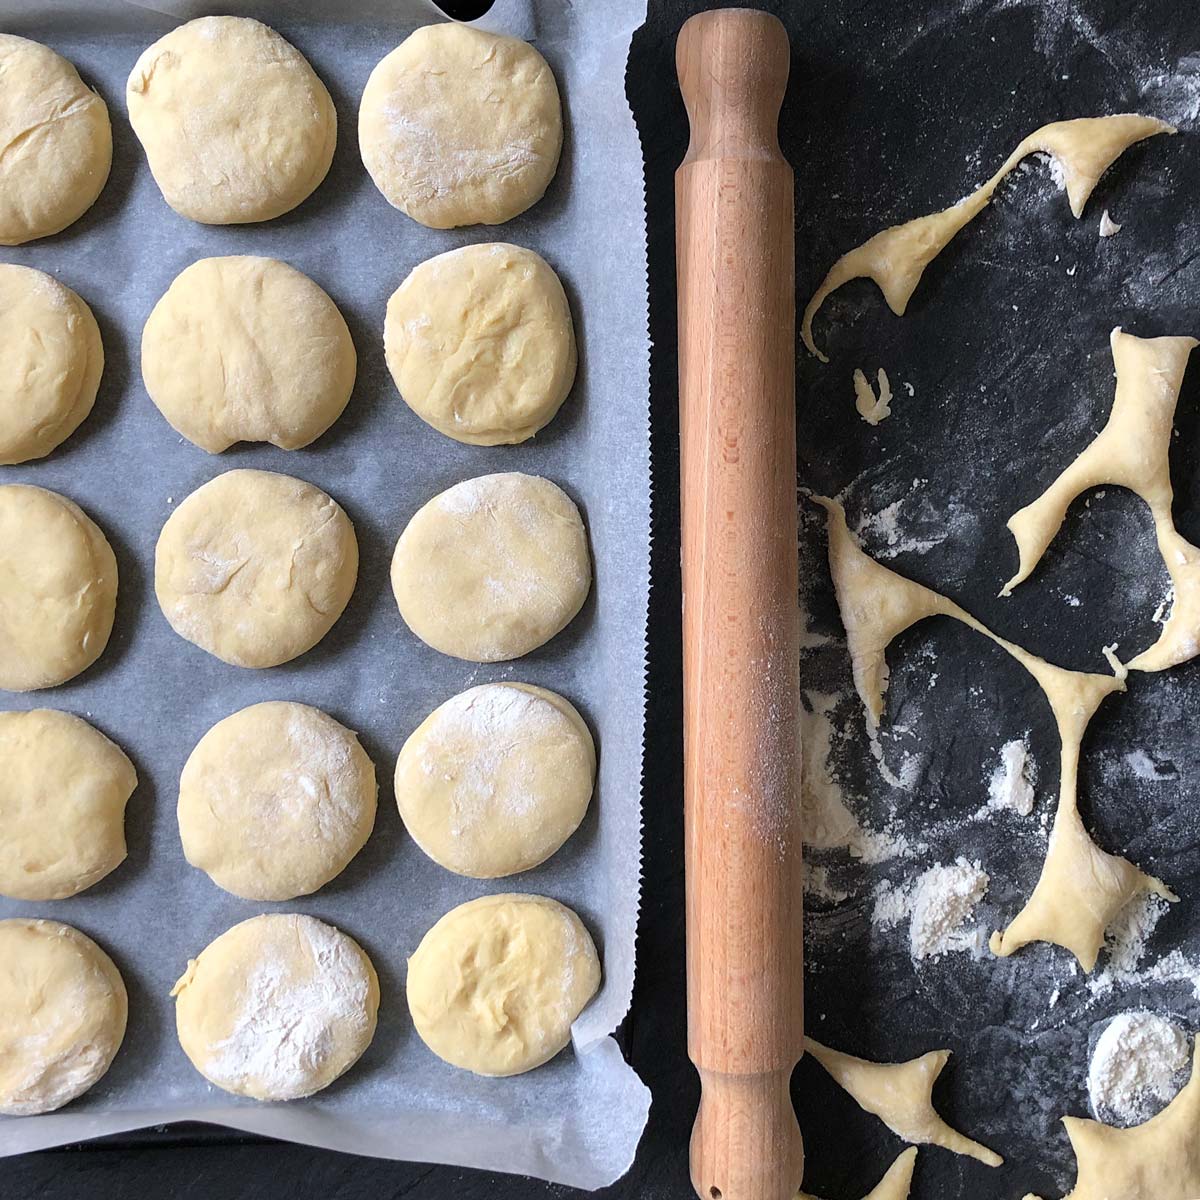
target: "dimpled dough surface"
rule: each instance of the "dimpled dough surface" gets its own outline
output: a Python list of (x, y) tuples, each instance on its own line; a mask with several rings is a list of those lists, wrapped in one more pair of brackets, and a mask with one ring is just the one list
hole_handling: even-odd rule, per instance
[(419, 28), (375, 67), (363, 92), (359, 115), (359, 147), (365, 167), (389, 203), (424, 225), (435, 228), (502, 223), (523, 212), (542, 197), (557, 168), (562, 142), (561, 104), (553, 73), (539, 52), (523, 41), (448, 22)]
[(247, 920), (226, 931), (200, 953), (174, 987), (177, 1032), (181, 1046), (197, 1070), (212, 1083), (229, 1092), (262, 1100), (290, 1100), (308, 1096), (328, 1086), (356, 1062), (374, 1038), (379, 1000), (378, 978), (368, 956), (351, 937), (313, 917), (295, 914), (267, 914)]
[(52, 710), (0, 713), (0, 896), (36, 901), (61, 899), (84, 891), (112, 871), (125, 859), (124, 815), (126, 804), (138, 781), (134, 767), (120, 748), (85, 721), (68, 713)]
[(105, 102), (82, 82), (74, 66), (48, 47), (15, 35), (0, 33), (0, 144), (4, 149), (0, 159), (0, 245), (16, 245), (59, 232), (77, 220), (94, 203), (109, 176), (112, 154), (111, 126)]
[(108, 642), (114, 618), (118, 583), (116, 559), (103, 533), (75, 504), (58, 494), (33, 486), (14, 484), (0, 486), (0, 688), (19, 692), (54, 686), (73, 678), (97, 660)]
[(495, 878), (534, 868), (559, 849), (581, 823), (592, 794), (596, 763), (593, 739), (579, 712), (561, 696), (533, 685), (502, 683), (474, 687), (446, 701), (423, 722), (402, 747), (395, 772), (395, 795), (406, 828), (424, 852), (450, 871), (477, 878)]
[(437, 256), (417, 266), (388, 301), (384, 338), (388, 367), (404, 400), (423, 420), (442, 433), (461, 442), (480, 445), (513, 444), (527, 440), (552, 419), (570, 391), (576, 371), (576, 347), (568, 301), (557, 275), (537, 253), (504, 242), (463, 247)]
[(415, 514), (398, 541), (391, 567), (392, 587), (402, 616), (414, 633), (435, 650), (470, 661), (491, 662), (516, 658), (545, 643), (567, 625), (581, 608), (590, 588), (591, 570), (586, 534), (577, 507), (559, 487), (545, 478), (506, 472), (463, 481), (434, 498)]
[(456, 907), (433, 926), (408, 962), (407, 996), (414, 1025), (425, 1044), (444, 1061), (484, 1076), (511, 1076), (546, 1063), (569, 1043), (571, 1024), (597, 991), (602, 973), (593, 941), (574, 911), (551, 899), (534, 895), (500, 894), (474, 900)]
[(69, 926), (47, 920), (11, 919), (0, 921), (0, 1043), (0, 1115), (25, 1116), (55, 1110), (83, 1093), (104, 1075), (123, 1040), (127, 1018), (127, 993), (119, 972), (107, 954), (88, 937)]
[(336, 113), (328, 92), (303, 55), (271, 28), (248, 17), (206, 16), (178, 26), (144, 51), (128, 78), (126, 96), (130, 122), (145, 151), (153, 175), (167, 203), (181, 215), (205, 224), (245, 223), (273, 219), (300, 204), (328, 173), (336, 142)]
[(220, 721), (204, 735), (188, 759), (181, 776), (177, 814), (185, 857), (225, 890), (246, 899), (278, 901), (312, 893), (339, 874), (366, 842), (375, 821), (377, 790), (374, 766), (352, 732), (318, 709), (293, 702), (267, 702), (250, 706)]
[(339, 505), (315, 486), (283, 474), (245, 469), (223, 473), (188, 496), (164, 525), (155, 551), (155, 591), (163, 613), (178, 634), (231, 665), (256, 668), (275, 666), (299, 656), (320, 641), (340, 616), (354, 589), (358, 566), (358, 549), (353, 527)]
[(210, 453), (219, 453), (238, 441), (264, 441), (289, 450), (305, 446), (325, 432), (346, 407), (356, 376), (356, 354), (347, 325), (330, 297), (308, 277), (281, 261), (255, 256), (205, 258), (184, 269), (156, 305), (143, 329), (141, 363), (147, 393), (175, 430)]
[(0, 465), (15, 464), (45, 457), (75, 431), (94, 406), (104, 359), (100, 332), (91, 310), (76, 293), (41, 271), (13, 264), (0, 264)]

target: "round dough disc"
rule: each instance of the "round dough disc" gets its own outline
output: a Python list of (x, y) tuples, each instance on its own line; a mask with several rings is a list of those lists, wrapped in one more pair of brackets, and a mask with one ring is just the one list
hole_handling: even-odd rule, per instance
[(246, 899), (280, 901), (312, 893), (339, 874), (363, 846), (373, 828), (378, 790), (373, 765), (354, 733), (318, 709), (293, 702), (269, 702), (252, 705), (220, 721), (204, 735), (188, 759), (181, 776), (177, 814), (185, 857), (225, 890)]
[(55, 686), (72, 678), (94, 663), (105, 648), (112, 629), (118, 585), (117, 564), (111, 548), (103, 533), (79, 507), (61, 495), (31, 485), (12, 484), (0, 486), (0, 689), (25, 691)]
[(53, 710), (0, 713), (0, 758), (5, 779), (0, 794), (0, 895), (34, 901), (66, 898), (87, 889), (116, 868), (126, 857), (124, 818), (126, 804), (138, 781), (134, 767), (120, 748), (86, 722), (71, 714)]
[(436, 496), (415, 514), (397, 542), (391, 568), (392, 588), (403, 619), (418, 637), (439, 652), (475, 662), (494, 662), (516, 658), (547, 642), (569, 623), (582, 606), (590, 588), (590, 558), (582, 519), (574, 503), (557, 485), (541, 477), (504, 472), (464, 481)]
[(553, 74), (543, 57), (526, 42), (453, 23), (421, 27), (376, 65), (363, 92), (359, 115), (359, 147), (365, 167), (388, 202), (422, 224), (434, 228), (503, 223), (527, 209), (542, 197), (556, 170), (562, 145), (562, 108)]
[(328, 1086), (354, 1064), (369, 1046), (375, 1032), (379, 999), (378, 978), (369, 958), (352, 937), (308, 915), (268, 913), (237, 924), (208, 945), (175, 985), (177, 1034), (183, 1050), (201, 1075), (225, 1091), (262, 1100), (288, 1100), (306, 1097)]
[(554, 417), (573, 385), (576, 367), (575, 338), (567, 299), (557, 275), (537, 253), (507, 243), (469, 245), (437, 256), (417, 266), (388, 301), (384, 338), (388, 367), (406, 403), (433, 428), (461, 442), (479, 445), (514, 444), (527, 440)]
[(73, 65), (45, 45), (11, 34), (0, 34), (0, 146), (6, 148), (0, 160), (0, 245), (16, 245), (59, 232), (77, 220), (94, 203), (108, 179), (112, 157), (111, 126), (105, 101), (83, 83)]
[(75, 431), (93, 407), (105, 359), (99, 329), (90, 308), (76, 293), (41, 271), (13, 264), (0, 264), (0, 465), (16, 464), (45, 457)]
[(181, 215), (205, 224), (233, 224), (270, 220), (296, 207), (322, 182), (331, 164), (336, 142), (336, 113), (328, 92), (303, 55), (271, 28), (248, 17), (206, 16), (178, 26), (145, 50), (130, 73), (126, 95), (130, 122), (147, 155), (150, 169), (167, 203)]
[(511, 1076), (546, 1063), (569, 1043), (571, 1025), (598, 989), (602, 973), (594, 943), (575, 912), (554, 900), (536, 895), (502, 894), (483, 897), (458, 906), (439, 920), (425, 936), (408, 963), (407, 997), (415, 1028), (428, 1047), (447, 1063), (485, 1076)]
[(474, 687), (441, 704), (410, 736), (398, 757), (394, 793), (407, 830), (424, 852), (446, 869), (475, 878), (497, 878), (533, 868), (556, 852), (583, 820), (592, 794), (596, 763), (593, 739), (582, 717), (566, 699), (550, 691), (524, 683), (497, 683)]
[(0, 1115), (23, 1116), (54, 1111), (85, 1092), (106, 1073), (123, 1039), (127, 1020), (127, 994), (121, 976), (110, 958), (96, 943), (73, 927), (49, 920), (18, 919), (0, 920), (0, 1047)]
[(353, 526), (340, 506), (317, 487), (281, 473), (242, 469), (223, 473), (188, 496), (165, 523), (156, 546), (155, 589), (162, 612), (178, 634), (231, 665), (255, 668), (274, 666), (293, 659), (316, 645), (336, 622), (350, 598), (357, 580), (358, 548)]
[(346, 322), (329, 296), (305, 275), (281, 261), (253, 256), (205, 258), (184, 269), (156, 305), (143, 329), (141, 358), (143, 381), (152, 400), (177, 432), (210, 453), (220, 453), (237, 441), (269, 442), (288, 451), (308, 445), (332, 425), (348, 403), (356, 373), (356, 353)]

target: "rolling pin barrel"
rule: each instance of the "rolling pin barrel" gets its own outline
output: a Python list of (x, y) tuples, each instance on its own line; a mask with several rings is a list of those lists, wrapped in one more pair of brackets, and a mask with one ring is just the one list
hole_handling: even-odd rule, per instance
[(689, 1053), (701, 1076), (702, 1096), (691, 1148), (692, 1183), (702, 1200), (792, 1200), (802, 1180), (803, 1148), (789, 1092), (790, 1075), (803, 1050), (801, 833), (799, 825), (797, 506), (796, 494), (793, 173), (779, 151), (776, 129), (791, 58), (786, 33), (776, 18), (757, 11), (726, 9), (701, 14), (685, 23), (677, 44), (677, 69), (692, 132), (688, 152), (676, 176), (684, 636), (685, 807)]

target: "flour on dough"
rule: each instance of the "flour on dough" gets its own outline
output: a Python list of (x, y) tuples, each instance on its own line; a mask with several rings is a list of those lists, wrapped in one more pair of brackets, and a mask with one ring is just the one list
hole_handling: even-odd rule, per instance
[(1098, 849), (1084, 827), (1076, 804), (1080, 747), (1087, 724), (1105, 697), (1126, 687), (1122, 677), (1077, 672), (1058, 667), (997, 636), (953, 601), (880, 565), (862, 551), (847, 528), (844, 511), (835, 501), (818, 498), (828, 512), (829, 560), (839, 606), (847, 635), (853, 675), (872, 733), (878, 728), (887, 681), (886, 648), (897, 635), (928, 616), (950, 616), (999, 645), (1030, 673), (1044, 693), (1054, 715), (1060, 741), (1060, 794), (1045, 864), (1030, 900), (1004, 933), (991, 936), (991, 950), (1004, 957), (1032, 941), (1049, 941), (1072, 951), (1087, 972), (1095, 965), (1106, 928), (1130, 899), (1150, 891), (1170, 900), (1177, 899), (1160, 881), (1142, 873), (1127, 861)]
[[(1077, 1159), (1076, 1184), (1065, 1200), (1193, 1200), (1200, 1195), (1200, 1040), (1196, 1040), (1191, 1079), (1166, 1108), (1145, 1123), (1128, 1128), (1114, 1128), (1086, 1118), (1066, 1116), (1063, 1121)], [(1027, 1195), (1024, 1200), (1038, 1200)]]
[[(884, 1176), (873, 1189), (862, 1200), (907, 1200), (909, 1194), (918, 1152), (915, 1147), (910, 1147), (902, 1152), (894, 1161)], [(818, 1200), (804, 1191), (797, 1194), (796, 1200)]]
[(1070, 504), (1081, 493), (1102, 483), (1125, 487), (1143, 499), (1151, 510), (1159, 549), (1172, 582), (1174, 598), (1168, 619), (1157, 641), (1126, 665), (1135, 670), (1157, 671), (1183, 663), (1200, 653), (1200, 552), (1177, 532), (1172, 514), (1173, 493), (1169, 464), (1173, 419), (1189, 355), (1200, 342), (1188, 336), (1138, 338), (1117, 328), (1109, 336), (1116, 372), (1115, 398), (1107, 424), (1090, 444), (1035, 501), (1015, 513), (1008, 521), (1019, 551), (1019, 570), (1005, 585), (1001, 594), (1006, 595), (1032, 573), (1060, 528)]
[(908, 1143), (935, 1145), (995, 1167), (1003, 1164), (1002, 1156), (951, 1128), (935, 1111), (932, 1102), (932, 1088), (950, 1057), (950, 1050), (931, 1051), (913, 1060), (901, 1063), (874, 1063), (826, 1047), (806, 1036), (805, 1049), (864, 1110), (878, 1117), (898, 1136)]
[(829, 359), (814, 345), (812, 321), (827, 297), (846, 283), (857, 278), (870, 278), (877, 284), (894, 314), (902, 316), (925, 268), (966, 225), (988, 205), (1001, 182), (1028, 155), (1039, 153), (1050, 155), (1061, 169), (1071, 211), (1078, 219), (1101, 175), (1130, 145), (1159, 133), (1176, 133), (1175, 128), (1155, 118), (1131, 114), (1057, 121), (1032, 132), (1017, 146), (994, 175), (973, 193), (946, 209), (884, 230), (837, 260), (806, 306), (801, 323), (801, 338), (807, 349), (824, 363)]

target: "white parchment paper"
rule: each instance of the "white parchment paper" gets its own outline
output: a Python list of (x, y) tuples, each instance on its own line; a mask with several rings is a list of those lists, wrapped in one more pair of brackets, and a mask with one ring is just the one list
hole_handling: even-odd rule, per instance
[[(0, 252), (0, 259), (41, 268), (78, 291), (93, 308), (103, 333), (107, 365), (94, 413), (62, 448), (43, 462), (0, 469), (0, 481), (44, 485), (72, 497), (103, 527), (117, 554), (121, 582), (115, 633), (99, 663), (77, 680), (48, 692), (0, 697), (3, 708), (57, 707), (85, 716), (128, 751), (140, 776), (126, 816), (130, 858), (106, 880), (75, 899), (38, 904), (0, 900), (0, 915), (58, 918), (90, 934), (113, 955), (130, 989), (130, 1029), (110, 1072), (87, 1095), (56, 1114), (0, 1121), (0, 1155), (176, 1120), (194, 1119), (356, 1153), (504, 1169), (594, 1189), (627, 1169), (646, 1119), (650, 1097), (610, 1036), (630, 1005), (640, 873), (640, 804), (649, 529), (648, 376), (643, 178), (639, 144), (623, 89), (629, 37), (644, 17), (644, 0), (573, 5), (562, 0), (502, 0), (483, 24), (532, 39), (557, 72), (567, 126), (562, 165), (542, 203), (498, 229), (428, 231), (387, 205), (357, 156), (356, 107), (371, 67), (415, 27), (440, 15), (420, 0), (314, 0), (210, 6), (172, 0), (0, 0), (3, 29), (46, 42), (72, 60), (110, 105), (115, 146), (112, 176), (95, 208), (61, 236)], [(339, 114), (339, 143), (330, 177), (295, 211), (261, 226), (203, 227), (174, 214), (162, 200), (125, 116), (124, 81), (141, 50), (180, 19), (206, 10), (264, 17), (305, 54), (329, 87)], [(176, 436), (145, 395), (139, 372), (140, 328), (177, 272), (202, 256), (241, 253), (277, 256), (309, 274), (334, 297), (350, 325), (359, 355), (358, 383), (344, 417), (311, 448), (291, 453), (253, 444), (212, 457)], [(251, 904), (224, 893), (182, 858), (175, 817), (178, 775), (193, 745), (213, 723), (243, 706), (272, 698), (314, 703), (358, 731), (380, 774), (380, 809), (372, 839), (341, 877), (313, 896), (279, 905)], [(174, 506), (202, 483), (235, 466), (278, 470), (313, 482), (339, 500), (355, 524), (362, 558), (357, 590), (342, 619), (317, 648), (288, 665), (258, 672), (227, 666), (172, 633), (152, 592), (154, 541)], [(579, 380), (560, 414), (534, 441), (518, 448), (461, 446), (427, 428), (400, 400), (383, 364), (382, 328), (386, 299), (414, 265), (443, 250), (491, 239), (512, 241), (539, 251), (560, 273), (572, 305), (580, 349)], [(562, 691), (589, 719), (601, 754), (597, 796), (583, 827), (548, 864), (512, 880), (461, 880), (429, 861), (404, 834), (390, 787), (402, 741), (438, 703), (468, 686), (492, 680), (528, 681)], [(228, 927), (261, 911), (304, 911), (345, 929), (368, 950), (381, 978), (380, 1028), (368, 1053), (343, 1079), (309, 1100), (279, 1106), (240, 1100), (206, 1084), (177, 1046), (170, 989), (190, 958)], [(407, 519), (432, 495), (462, 479), (504, 469), (545, 475), (563, 485), (584, 511), (595, 561), (595, 588), (580, 617), (546, 647), (514, 663), (478, 667), (442, 656), (421, 644), (401, 623), (387, 580), (391, 550)], [(507, 1080), (486, 1080), (443, 1064), (415, 1036), (404, 1002), (405, 961), (427, 929), (450, 907), (484, 893), (519, 890), (551, 895), (577, 909), (603, 953), (604, 988), (575, 1025), (573, 1046), (541, 1070)]]

